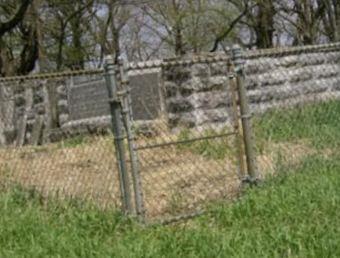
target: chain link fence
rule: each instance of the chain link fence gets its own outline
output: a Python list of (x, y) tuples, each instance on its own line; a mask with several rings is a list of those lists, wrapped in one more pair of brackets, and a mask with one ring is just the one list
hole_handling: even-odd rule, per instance
[[(94, 104), (108, 109), (108, 100), (99, 98), (96, 87), (99, 83), (105, 86), (103, 79), (103, 71), (98, 70), (44, 75), (38, 75), (5, 79), (0, 82), (1, 101), (0, 106), (0, 134), (1, 138), (0, 159), (0, 178), (1, 186), (5, 188), (18, 187), (28, 190), (38, 191), (43, 197), (60, 199), (64, 200), (71, 199), (81, 202), (97, 205), (102, 208), (120, 206), (120, 194), (118, 173), (112, 134), (110, 130), (109, 113), (107, 112), (94, 121), (84, 117), (90, 117)], [(78, 87), (84, 88), (81, 97)], [(68, 104), (72, 99), (72, 106)]]
[[(233, 69), (230, 58), (226, 56), (208, 56), (192, 57), (185, 59), (177, 59), (165, 60), (159, 67), (132, 66), (126, 70), (124, 74), (147, 74), (144, 81), (140, 81), (139, 87), (131, 87), (131, 94), (133, 101), (133, 114), (144, 114), (144, 120), (135, 121), (134, 133), (136, 137), (134, 150), (139, 159), (139, 170), (144, 207), (143, 214), (148, 221), (162, 218), (163, 221), (175, 220), (200, 214), (209, 202), (233, 197), (238, 193), (241, 176), (245, 173), (244, 168), (243, 153), (240, 154), (242, 146), (239, 124), (239, 111), (236, 88), (236, 83)], [(145, 90), (148, 94), (139, 94)]]
[(317, 159), (331, 159), (338, 154), (340, 125), (339, 115), (340, 64), (340, 43), (334, 44), (291, 48), (246, 52), (245, 57), (247, 61), (244, 68), (245, 72), (245, 82), (250, 107), (253, 114), (253, 119), (258, 170), (262, 177), (275, 173), (294, 172), (298, 171), (300, 167)]
[(236, 197), (243, 183), (254, 183), (258, 180), (274, 173), (294, 171), (311, 158), (330, 158), (337, 154), (340, 124), (338, 113), (340, 109), (340, 44), (256, 51), (243, 51), (237, 47), (232, 48), (228, 54), (208, 54), (151, 62), (123, 64), (115, 64), (107, 57), (105, 69), (7, 78), (0, 78), (0, 185), (5, 188), (16, 186), (26, 189), (34, 189), (47, 198), (71, 199), (96, 205), (101, 208), (117, 208), (146, 222), (168, 222), (200, 215), (212, 202)]

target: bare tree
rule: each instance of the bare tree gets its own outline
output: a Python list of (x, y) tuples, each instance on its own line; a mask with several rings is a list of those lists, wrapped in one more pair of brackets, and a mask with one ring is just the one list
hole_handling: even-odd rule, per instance
[(130, 7), (126, 5), (122, 5), (121, 1), (117, 0), (103, 0), (98, 2), (96, 8), (101, 10), (100, 14), (97, 12), (94, 17), (95, 19), (92, 28), (92, 33), (94, 37), (96, 45), (99, 47), (99, 55), (100, 63), (102, 63), (104, 56), (109, 54), (114, 55), (116, 63), (121, 53), (121, 33), (123, 29), (126, 25), (131, 16)]
[(36, 24), (34, 23), (35, 11), (31, 4), (33, 1), (21, 1), (19, 6), (14, 2), (8, 2), (5, 4), (2, 3), (0, 7), (3, 16), (10, 17), (8, 21), (1, 24), (0, 43), (0, 65), (1, 75), (4, 76), (16, 74), (26, 74), (34, 69), (35, 63), (38, 58), (38, 41)]
[(89, 65), (101, 66), (105, 55), (114, 55), (117, 62), (119, 55), (131, 60), (142, 60), (209, 51), (216, 51), (236, 41), (248, 47), (268, 48), (280, 45), (295, 44), (313, 44), (322, 41), (336, 42), (340, 40), (340, 2), (336, 0), (164, 0), (160, 1), (150, 0), (80, 0), (72, 2), (68, 0), (0, 0), (0, 72), (2, 76), (30, 73), (38, 63), (41, 69), (74, 69), (85, 68)]
[(293, 29), (290, 32), (294, 40), (293, 45), (299, 45), (314, 44), (319, 40), (322, 35), (322, 18), (324, 14), (326, 5), (324, 0), (293, 0), (291, 1), (281, 1), (279, 7), (281, 11), (280, 16), (286, 21), (290, 24)]
[(324, 31), (325, 29), (325, 34), (329, 39), (329, 40), (333, 42), (340, 41), (340, 2), (336, 0), (319, 0), (319, 4), (320, 6), (322, 2), (323, 3), (325, 7), (325, 12), (322, 17), (323, 21)]
[(81, 0), (76, 2), (71, 6), (69, 1), (61, 0), (45, 0), (47, 5), (47, 12), (49, 16), (44, 18), (46, 22), (43, 30), (49, 35), (49, 44), (54, 45), (50, 50), (49, 56), (53, 56), (58, 70), (65, 66), (71, 68), (83, 68), (86, 57), (86, 46), (83, 46), (83, 39), (87, 32), (88, 25), (91, 21), (94, 10), (93, 11), (94, 0)]

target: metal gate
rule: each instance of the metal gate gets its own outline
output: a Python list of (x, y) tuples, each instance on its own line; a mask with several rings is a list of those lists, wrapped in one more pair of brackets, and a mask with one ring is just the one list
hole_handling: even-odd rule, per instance
[[(106, 70), (112, 114), (112, 122), (115, 139), (116, 153), (119, 166), (123, 208), (125, 212), (137, 215), (139, 219), (149, 222), (167, 222), (195, 216), (202, 213), (208, 204), (235, 196), (238, 192), (241, 182), (256, 178), (254, 163), (252, 156), (252, 143), (249, 110), (246, 100), (243, 82), (242, 56), (239, 47), (233, 50), (233, 58), (227, 55), (211, 55), (181, 59), (166, 60), (160, 63), (154, 62), (126, 66), (122, 65), (114, 66), (111, 59), (107, 59)], [(129, 79), (139, 74), (139, 87), (129, 88)], [(134, 120), (134, 112), (145, 114), (145, 120)], [(152, 80), (150, 74), (154, 74), (158, 80)]]

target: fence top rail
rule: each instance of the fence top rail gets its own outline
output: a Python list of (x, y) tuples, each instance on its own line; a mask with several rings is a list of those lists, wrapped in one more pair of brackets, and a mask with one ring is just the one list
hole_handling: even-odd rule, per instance
[[(143, 62), (132, 62), (128, 63), (126, 69), (129, 71), (134, 71), (146, 69), (163, 68), (174, 66), (189, 65), (201, 63), (228, 62), (230, 59), (229, 53), (219, 52), (215, 53), (201, 53), (200, 55), (183, 57), (177, 57), (160, 60), (156, 60)], [(301, 46), (287, 47), (283, 47), (266, 49), (256, 50), (244, 50), (244, 57), (247, 59), (251, 59), (269, 56), (288, 55), (300, 53), (317, 52), (340, 51), (340, 42), (335, 43), (324, 44), (314, 45)]]
[(62, 78), (75, 76), (88, 75), (104, 74), (104, 69), (92, 69), (90, 70), (83, 70), (65, 71), (61, 72), (49, 73), (34, 74), (22, 76), (1, 77), (0, 78), (0, 83), (3, 82), (26, 81), (24, 80), (38, 80)]
[(146, 69), (165, 68), (175, 66), (181, 66), (206, 63), (223, 62), (227, 62), (230, 60), (230, 56), (224, 53), (220, 53), (210, 54), (204, 53), (200, 55), (199, 55), (183, 57), (179, 57), (169, 58), (161, 60), (154, 60), (143, 62), (132, 62), (128, 63), (126, 69), (129, 71), (143, 70)]
[[(221, 62), (229, 62), (231, 58), (227, 53), (221, 52), (215, 53), (204, 53), (196, 55), (184, 57), (177, 57), (160, 60), (156, 60), (140, 62), (128, 62), (125, 68), (128, 71), (136, 71), (159, 68), (158, 69), (176, 66), (183, 66), (188, 65)], [(271, 57), (296, 54), (299, 53), (325, 52), (334, 51), (340, 51), (340, 42), (335, 43), (304, 46), (274, 48), (257, 50), (246, 50), (243, 55), (245, 59), (253, 59), (263, 57)], [(11, 82), (28, 80), (51, 79), (68, 77), (86, 75), (104, 74), (105, 70), (101, 68), (99, 69), (80, 70), (57, 72), (26, 75), (22, 76), (0, 77), (0, 83), (5, 82)]]
[[(185, 58), (180, 57), (168, 59), (161, 60), (157, 60), (141, 62), (131, 62), (127, 64), (126, 69), (128, 71), (134, 71), (152, 69), (159, 68), (163, 68), (175, 66), (189, 65), (203, 63), (226, 62), (230, 60), (230, 57), (225, 54), (218, 53), (220, 54), (203, 55), (199, 55)], [(58, 78), (70, 77), (74, 76), (89, 75), (102, 74), (106, 71), (103, 69), (92, 69), (90, 70), (79, 70), (48, 73), (35, 74), (20, 76), (0, 77), (0, 82), (9, 82), (29, 80), (49, 79)]]
[(251, 50), (245, 51), (244, 56), (247, 59), (252, 59), (262, 57), (269, 57), (282, 55), (289, 55), (301, 53), (322, 52), (336, 51), (340, 51), (340, 42), (336, 43), (324, 44), (316, 45), (300, 46), (288, 47), (284, 47), (265, 49), (255, 50)]

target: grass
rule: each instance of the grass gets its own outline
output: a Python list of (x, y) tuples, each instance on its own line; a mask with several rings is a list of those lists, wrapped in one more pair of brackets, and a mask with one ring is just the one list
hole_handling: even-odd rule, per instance
[(264, 139), (276, 142), (289, 141), (294, 141), (304, 139), (309, 140), (313, 147), (320, 149), (327, 148), (333, 148), (340, 147), (340, 101), (332, 101), (324, 103), (312, 104), (297, 108), (290, 109), (282, 111), (280, 109), (265, 113), (262, 117), (257, 118), (254, 122), (255, 128), (255, 132), (257, 139), (263, 140)]
[(340, 192), (340, 162), (337, 158), (331, 159), (323, 159), (312, 157), (305, 161), (297, 171), (282, 170), (279, 176), (271, 179), (259, 188), (248, 189), (242, 198), (234, 203), (213, 204), (209, 213), (201, 217), (179, 225), (143, 227), (114, 212), (98, 210), (94, 208), (70, 203), (51, 202), (45, 203), (33, 192), (27, 192), (17, 189), (0, 194), (0, 257), (170, 257), (340, 257)]
[[(261, 116), (255, 118), (253, 122), (257, 145), (258, 149), (262, 149), (270, 142), (278, 143), (281, 142), (292, 142), (305, 140), (314, 148), (319, 149), (340, 147), (340, 101), (331, 101), (324, 103), (310, 104), (285, 110), (277, 109), (270, 111)], [(234, 143), (229, 139), (210, 139), (178, 145), (180, 149), (188, 150), (195, 154), (198, 154), (208, 158), (217, 159), (223, 159), (229, 156), (235, 155), (234, 150), (235, 150)], [(179, 134), (178, 141), (188, 140), (194, 137), (190, 130), (184, 130)], [(203, 137), (216, 135), (216, 132), (208, 130), (199, 135)]]
[[(280, 143), (304, 141), (317, 150), (292, 167), (285, 159), (277, 159), (277, 175), (270, 178), (259, 187), (247, 189), (240, 199), (234, 202), (212, 203), (205, 215), (181, 224), (166, 226), (159, 225), (144, 227), (114, 211), (102, 211), (84, 204), (56, 201), (45, 201), (37, 193), (16, 188), (0, 192), (0, 257), (188, 257), (340, 257), (340, 154), (336, 151), (340, 144), (340, 102), (330, 102), (325, 104), (312, 105), (299, 109), (280, 111), (273, 111), (256, 120), (254, 126), (258, 141), (263, 143), (268, 142)], [(216, 159), (222, 158), (225, 154), (221, 151), (223, 144), (217, 146), (205, 141), (182, 146), (198, 154)], [(323, 155), (328, 149), (332, 150), (330, 155)], [(81, 144), (81, 142), (70, 143), (71, 146)], [(183, 139), (190, 136), (182, 135)]]
[(77, 136), (70, 138), (64, 140), (59, 143), (58, 142), (58, 147), (61, 148), (73, 148), (84, 145), (88, 144), (92, 141), (91, 140), (90, 138), (83, 135), (77, 135)]

